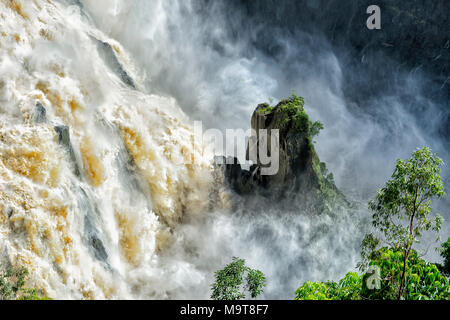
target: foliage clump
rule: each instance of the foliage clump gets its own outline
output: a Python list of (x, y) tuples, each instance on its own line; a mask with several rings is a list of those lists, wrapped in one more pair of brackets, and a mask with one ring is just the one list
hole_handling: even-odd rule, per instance
[(42, 297), (39, 294), (37, 289), (33, 288), (26, 288), (26, 282), (28, 275), (28, 270), (25, 268), (15, 268), (9, 267), (4, 271), (0, 271), (0, 300), (48, 300), (48, 298)]
[(279, 128), (283, 129), (292, 121), (294, 130), (300, 132), (304, 132), (311, 139), (319, 134), (322, 129), (324, 128), (322, 123), (318, 121), (312, 122), (309, 117), (305, 110), (304, 105), (304, 98), (297, 95), (294, 92), (291, 97), (287, 99), (283, 99), (277, 106), (272, 106), (268, 103), (265, 103), (263, 108), (259, 109), (257, 113), (264, 114), (271, 113), (275, 111), (280, 111), (282, 115), (281, 119), (279, 121)]
[(380, 189), (375, 199), (369, 202), (369, 209), (373, 211), (372, 224), (380, 236), (368, 235), (363, 243), (363, 260), (359, 267), (364, 268), (365, 258), (382, 242), (387, 243), (395, 252), (402, 251), (402, 275), (399, 281), (398, 292), (398, 299), (403, 298), (404, 294), (406, 267), (414, 244), (420, 242), (423, 232), (430, 231), (439, 232), (442, 222), (442, 217), (438, 215), (431, 217), (432, 208), (431, 203), (432, 198), (442, 198), (445, 194), (443, 183), (440, 176), (442, 160), (427, 147), (414, 151), (411, 158), (407, 160), (399, 159), (396, 164), (394, 172), (384, 188)]
[(263, 293), (263, 289), (266, 284), (266, 279), (264, 275), (260, 270), (252, 269), (245, 265), (245, 260), (233, 257), (232, 262), (223, 269), (216, 272), (215, 277), (216, 281), (212, 284), (212, 292), (211, 299), (218, 300), (238, 300), (245, 299), (249, 293), (252, 298), (256, 298)]
[(357, 265), (363, 273), (360, 277), (355, 273), (350, 273), (343, 279), (337, 283), (333, 282), (319, 282), (315, 283), (307, 282), (297, 290), (297, 299), (405, 299), (416, 300), (439, 299), (450, 299), (450, 288), (448, 279), (443, 275), (448, 270), (450, 239), (442, 245), (441, 254), (444, 259), (444, 265), (439, 267), (420, 258), (413, 245), (419, 243), (425, 231), (433, 231), (438, 233), (443, 219), (438, 215), (432, 217), (431, 199), (445, 196), (443, 183), (440, 176), (442, 160), (426, 146), (425, 148), (416, 150), (408, 160), (398, 159), (391, 178), (383, 188), (379, 190), (375, 199), (369, 202), (369, 209), (373, 211), (372, 222), (376, 234), (367, 234), (362, 243), (362, 261)]
[(275, 109), (275, 106), (272, 106), (268, 103), (264, 103), (262, 108), (257, 111), (259, 114), (263, 114), (270, 113)]
[[(342, 279), (337, 282), (332, 281), (322, 282), (306, 282), (296, 290), (296, 300), (392, 300), (397, 299), (403, 268), (402, 262), (403, 256), (401, 251), (395, 251), (389, 248), (384, 247), (371, 254), (370, 266), (376, 267), (371, 270), (378, 268), (380, 274), (376, 274), (367, 272), (361, 275), (355, 272), (350, 272)], [(438, 267), (434, 264), (421, 259), (416, 251), (412, 250), (406, 266), (405, 283), (403, 298), (407, 300), (446, 300), (450, 299), (450, 287), (448, 279), (439, 272)], [(373, 282), (378, 280), (378, 285)]]
[(391, 300), (398, 299), (398, 293), (402, 284), (402, 276), (404, 279), (402, 294), (402, 299), (409, 300), (438, 300), (450, 298), (450, 287), (448, 279), (440, 273), (438, 267), (434, 264), (426, 261), (420, 257), (416, 250), (412, 249), (406, 262), (406, 268), (403, 267), (404, 259), (404, 252), (401, 250), (394, 250), (388, 247), (384, 247), (371, 254), (371, 260), (370, 265), (380, 267), (380, 288), (377, 290), (369, 290), (367, 286), (363, 286), (362, 295), (370, 299), (389, 299)]
[(439, 251), (440, 251), (440, 254), (444, 261), (442, 265), (438, 265), (440, 271), (448, 277), (450, 277), (450, 237), (449, 237), (446, 242), (443, 243)]
[(362, 283), (362, 278), (355, 272), (349, 272), (344, 278), (337, 282), (332, 281), (322, 282), (314, 282), (306, 281), (302, 286), (297, 289), (295, 300), (354, 300), (359, 299), (359, 292), (361, 291)]

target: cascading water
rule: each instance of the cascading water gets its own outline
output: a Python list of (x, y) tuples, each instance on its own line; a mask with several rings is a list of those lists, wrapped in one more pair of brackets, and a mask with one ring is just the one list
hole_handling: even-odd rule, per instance
[[(284, 58), (268, 57), (257, 51), (249, 50), (242, 39), (231, 39), (225, 28), (220, 5), (205, 5), (207, 14), (200, 14), (198, 8), (202, 1), (102, 1), (0, 0), (0, 258), (3, 263), (27, 266), (31, 283), (53, 298), (90, 299), (141, 298), (208, 298), (214, 271), (230, 261), (232, 256), (242, 257), (266, 274), (269, 282), (263, 298), (292, 298), (297, 287), (304, 281), (336, 279), (356, 265), (360, 239), (365, 227), (363, 208), (360, 220), (345, 214), (335, 220), (326, 215), (312, 217), (302, 211), (302, 204), (295, 201), (281, 212), (278, 206), (260, 208), (256, 200), (253, 207), (231, 206), (233, 196), (213, 172), (213, 155), (209, 147), (193, 145), (192, 120), (202, 119), (208, 127), (227, 128), (248, 127), (253, 108), (269, 96), (286, 97), (292, 88), (300, 88), (307, 101), (308, 113), (324, 122), (326, 128), (317, 143), (318, 152), (336, 174), (338, 186), (352, 193), (365, 187), (361, 201), (390, 173), (391, 167), (375, 165), (411, 152), (418, 145), (432, 140), (427, 132), (412, 125), (397, 96), (383, 98), (385, 105), (394, 109), (399, 123), (410, 135), (398, 134), (388, 149), (383, 142), (385, 126), (367, 116), (356, 116), (348, 111), (342, 91), (342, 66), (325, 39), (303, 32), (296, 35), (306, 45), (296, 47), (291, 38), (279, 37), (285, 46)], [(414, 89), (420, 78), (413, 77), (407, 81)], [(259, 29), (249, 31), (249, 39), (254, 41)], [(289, 65), (290, 59), (298, 56), (304, 60)]]
[[(32, 281), (50, 296), (60, 298), (98, 298), (133, 297), (133, 287), (141, 269), (151, 273), (152, 265), (157, 265), (158, 254), (171, 240), (173, 227), (188, 216), (202, 213), (209, 205), (208, 199), (212, 181), (209, 161), (200, 160), (196, 166), (183, 165), (185, 158), (203, 157), (202, 150), (195, 150), (191, 140), (193, 133), (188, 120), (173, 99), (144, 94), (134, 88), (140, 86), (139, 79), (129, 57), (118, 43), (91, 26), (76, 7), (49, 1), (0, 1), (1, 20), (0, 65), (1, 74), (0, 165), (1, 186), (0, 191), (0, 251), (9, 263), (27, 266), (32, 274)], [(154, 297), (163, 297), (164, 288), (154, 288)]]

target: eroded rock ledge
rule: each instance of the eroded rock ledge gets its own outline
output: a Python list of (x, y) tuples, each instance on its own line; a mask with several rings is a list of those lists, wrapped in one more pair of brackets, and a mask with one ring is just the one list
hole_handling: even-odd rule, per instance
[(336, 207), (347, 207), (351, 205), (335, 185), (332, 173), (328, 172), (325, 163), (321, 162), (315, 150), (312, 138), (323, 128), (319, 122), (311, 122), (304, 108), (304, 99), (293, 94), (291, 98), (283, 100), (274, 106), (263, 104), (258, 105), (251, 118), (251, 127), (256, 133), (256, 137), (247, 147), (247, 159), (249, 159), (249, 149), (262, 142), (259, 133), (259, 129), (267, 129), (267, 136), (268, 150), (270, 150), (272, 129), (279, 129), (279, 171), (273, 175), (262, 175), (261, 170), (266, 166), (261, 163), (259, 151), (256, 152), (257, 158), (254, 164), (247, 170), (243, 169), (237, 159), (216, 159), (217, 167), (223, 174), (231, 189), (242, 197), (260, 196), (269, 200), (279, 201), (284, 200), (296, 200), (296, 204), (301, 202), (302, 208), (312, 213), (333, 212)]

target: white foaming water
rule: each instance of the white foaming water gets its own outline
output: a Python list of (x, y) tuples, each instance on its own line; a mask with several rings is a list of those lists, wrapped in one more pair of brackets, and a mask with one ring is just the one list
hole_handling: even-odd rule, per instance
[[(343, 70), (349, 67), (346, 60), (338, 53), (321, 33), (297, 32), (293, 34), (288, 30), (267, 28), (263, 23), (256, 22), (241, 26), (247, 17), (233, 6), (227, 6), (227, 1), (165, 0), (146, 1), (98, 0), (82, 0), (83, 6), (97, 26), (132, 52), (136, 62), (147, 76), (143, 83), (148, 92), (163, 93), (174, 97), (186, 113), (193, 119), (203, 121), (206, 128), (249, 128), (251, 114), (256, 106), (272, 97), (275, 102), (290, 95), (293, 91), (305, 98), (307, 111), (312, 119), (321, 121), (325, 128), (317, 138), (317, 152), (333, 172), (338, 186), (343, 190), (364, 198), (371, 197), (374, 191), (384, 183), (391, 173), (395, 159), (408, 157), (416, 148), (428, 145), (445, 159), (449, 158), (447, 150), (433, 129), (442, 126), (442, 110), (446, 105), (437, 105), (423, 96), (425, 75), (399, 67), (392, 75), (396, 79), (390, 91), (369, 98), (362, 107), (344, 94), (345, 78)], [(272, 40), (273, 45), (280, 48), (280, 53), (272, 57), (254, 47), (260, 37)], [(356, 78), (372, 79), (372, 75), (363, 68), (351, 75)], [(405, 96), (421, 102), (422, 111), (412, 110)], [(379, 59), (379, 68), (386, 68), (392, 64), (387, 56)], [(277, 5), (274, 4), (273, 15), (277, 15)], [(236, 30), (240, 34), (236, 37), (231, 30)], [(363, 110), (376, 110), (369, 114)], [(418, 122), (427, 124), (421, 127)]]
[[(386, 72), (387, 82), (393, 84), (387, 92), (380, 92), (364, 98), (364, 105), (358, 105), (358, 100), (364, 93), (345, 93), (347, 77), (371, 83), (376, 87), (379, 79), (363, 66), (349, 74), (343, 70), (353, 70), (347, 53), (333, 47), (321, 32), (319, 27), (305, 26), (304, 30), (317, 31), (301, 31), (302, 20), (294, 33), (288, 28), (271, 28), (262, 21), (254, 21), (245, 15), (245, 9), (238, 10), (227, 1), (166, 0), (106, 1), (82, 0), (84, 7), (98, 26), (132, 52), (136, 62), (147, 75), (144, 85), (149, 92), (162, 93), (175, 97), (185, 112), (193, 119), (203, 121), (206, 128), (248, 128), (250, 116), (257, 104), (273, 97), (275, 102), (290, 95), (294, 91), (305, 98), (307, 111), (313, 120), (320, 120), (325, 128), (317, 138), (316, 150), (333, 174), (338, 187), (347, 194), (366, 203), (392, 174), (396, 158), (408, 158), (417, 147), (429, 146), (447, 162), (450, 158), (444, 138), (437, 131), (445, 125), (448, 101), (433, 101), (426, 97), (428, 75), (404, 67), (404, 61), (393, 61), (383, 54), (372, 62), (379, 69), (396, 69), (392, 72)], [(265, 43), (279, 49), (276, 54), (270, 55), (257, 48), (258, 39), (266, 39)], [(448, 200), (434, 203), (448, 221)], [(278, 14), (281, 5), (277, 4), (265, 17)], [(442, 237), (449, 234), (450, 224), (444, 223)], [(448, 166), (443, 167), (443, 180), (449, 180)], [(440, 259), (434, 250), (429, 250), (430, 259)]]
[[(90, 25), (77, 7), (50, 1), (0, 1), (0, 239), (1, 262), (27, 266), (31, 274), (30, 282), (53, 298), (166, 298), (170, 282), (165, 275), (166, 271), (159, 267), (159, 253), (173, 241), (172, 231), (177, 224), (188, 217), (198, 215), (207, 210), (212, 181), (209, 161), (197, 160), (195, 165), (183, 165), (192, 157), (202, 158), (203, 150), (195, 150), (192, 143), (193, 132), (188, 120), (173, 99), (140, 93), (141, 79), (121, 45)], [(135, 81), (136, 91), (123, 83), (118, 74), (109, 67), (102, 50), (113, 60), (115, 56), (127, 74)], [(70, 134), (70, 145), (59, 142), (54, 126), (68, 126)], [(45, 109), (46, 122), (36, 121), (38, 101)], [(163, 279), (167, 286), (151, 285), (154, 277)], [(142, 278), (150, 289), (143, 293), (139, 288)], [(76, 175), (75, 167), (79, 167), (80, 175)]]
[[(90, 1), (0, 0), (0, 255), (2, 262), (27, 266), (31, 273), (31, 283), (53, 298), (95, 299), (134, 298), (208, 298), (214, 271), (230, 261), (232, 256), (244, 257), (251, 266), (262, 270), (269, 280), (264, 298), (293, 298), (295, 290), (303, 281), (337, 279), (355, 266), (359, 242), (365, 226), (344, 215), (336, 221), (327, 216), (311, 217), (301, 212), (301, 202), (282, 212), (277, 208), (238, 208), (230, 211), (230, 194), (215, 180), (210, 163), (211, 152), (193, 147), (191, 120), (202, 119), (207, 127), (228, 128), (247, 128), (254, 107), (270, 95), (284, 97), (293, 89), (300, 88), (313, 119), (320, 119), (327, 127), (318, 139), (318, 150), (343, 186), (360, 177), (355, 189), (384, 181), (392, 168), (378, 163), (405, 155), (426, 141), (424, 133), (411, 130), (410, 137), (400, 136), (396, 144), (407, 147), (386, 153), (385, 144), (373, 142), (383, 136), (383, 126), (363, 118), (357, 119), (347, 111), (340, 88), (343, 80), (339, 63), (319, 38), (316, 46), (297, 47), (287, 42), (286, 61), (301, 54), (305, 63), (291, 66), (299, 75), (294, 81), (264, 57), (245, 58), (246, 44), (229, 42), (220, 20), (220, 6), (210, 11), (217, 14), (213, 24), (194, 14), (192, 1), (144, 1), (94, 0)], [(61, 143), (54, 126), (69, 127), (72, 156), (67, 144)], [(46, 110), (46, 122), (37, 122), (38, 100)], [(398, 105), (398, 121), (409, 128), (408, 119)], [(201, 160), (199, 165), (183, 165), (193, 157)], [(387, 107), (398, 104), (396, 97), (386, 100)], [(362, 166), (348, 177), (347, 170)], [(187, 118), (178, 103), (190, 114)], [(220, 43), (220, 50), (211, 47)]]

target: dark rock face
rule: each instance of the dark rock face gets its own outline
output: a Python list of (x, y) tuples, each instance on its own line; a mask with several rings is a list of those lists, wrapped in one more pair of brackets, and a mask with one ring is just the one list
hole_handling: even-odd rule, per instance
[(44, 106), (38, 101), (36, 104), (35, 108), (34, 121), (37, 123), (42, 123), (46, 122), (46, 110)]
[[(217, 167), (222, 170), (226, 180), (234, 191), (241, 196), (258, 195), (271, 200), (294, 199), (300, 200), (306, 210), (318, 213), (329, 210), (337, 204), (347, 206), (349, 203), (335, 185), (332, 174), (328, 174), (325, 163), (321, 163), (313, 145), (312, 137), (319, 132), (314, 130), (320, 125), (310, 121), (303, 107), (303, 99), (295, 96), (272, 107), (266, 104), (259, 104), (252, 115), (251, 124), (256, 133), (256, 137), (247, 147), (247, 157), (251, 156), (251, 148), (256, 148), (257, 159), (249, 170), (243, 170), (237, 159), (229, 158), (216, 159)], [(259, 131), (266, 128), (268, 135), (267, 139), (268, 150), (271, 150), (271, 136), (274, 130), (279, 130), (279, 168), (277, 173), (272, 175), (262, 175), (262, 168), (269, 166), (262, 163), (259, 148), (261, 138)]]
[(84, 241), (96, 259), (105, 263), (109, 268), (108, 259), (108, 255), (104, 245), (99, 231), (96, 226), (96, 219), (99, 215), (98, 209), (96, 205), (91, 200), (86, 192), (82, 187), (77, 190), (79, 195), (78, 202), (79, 206), (81, 210), (85, 214), (84, 219), (84, 228), (85, 236)]
[(105, 42), (95, 39), (97, 41), (99, 53), (105, 61), (111, 70), (118, 75), (122, 82), (131, 88), (136, 89), (135, 83), (125, 70), (122, 65), (119, 61), (114, 50), (109, 43)]
[(11, 218), (12, 214), (13, 216), (14, 210), (13, 208), (12, 208), (8, 208), (7, 213), (8, 218)]
[(260, 167), (253, 165), (250, 168), (250, 170), (243, 170), (237, 158), (231, 157), (216, 157), (215, 162), (216, 168), (222, 172), (224, 176), (226, 181), (235, 192), (241, 195), (247, 195), (259, 193), (264, 193), (265, 189), (264, 188), (260, 188), (263, 184), (260, 173)]
[(71, 148), (70, 135), (69, 128), (66, 126), (62, 125), (60, 126), (55, 126), (54, 128), (55, 130), (58, 134), (59, 139), (59, 143), (68, 149), (71, 149), (73, 152), (72, 146)]
[(70, 136), (69, 127), (62, 125), (60, 126), (55, 126), (54, 129), (58, 134), (59, 138), (59, 142), (66, 150), (69, 153), (70, 159), (73, 165), (74, 174), (79, 177), (81, 176), (80, 170), (78, 166), (73, 148), (70, 140)]
[[(78, 196), (78, 205), (80, 209), (84, 214), (84, 231), (85, 233), (84, 240), (89, 249), (97, 260), (104, 262), (109, 269), (108, 258), (108, 254), (101, 238), (101, 234), (97, 228), (97, 217), (100, 216), (98, 209), (94, 201), (92, 201), (85, 190), (81, 187), (73, 190)], [(71, 144), (69, 126), (60, 125), (53, 128), (58, 134), (59, 142), (68, 153), (69, 153), (70, 159), (73, 165), (74, 174), (79, 178), (81, 178), (80, 170), (78, 166), (73, 148)]]

